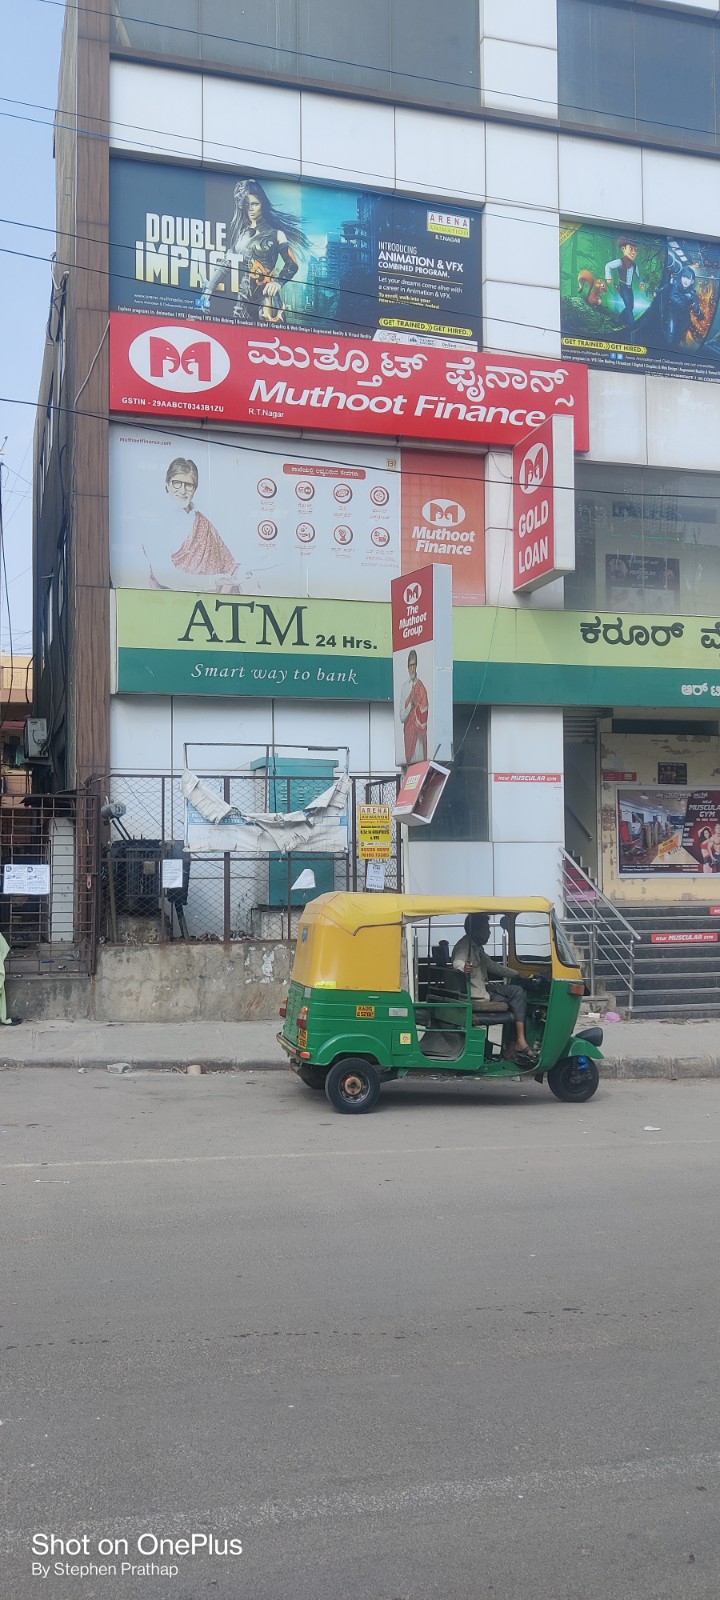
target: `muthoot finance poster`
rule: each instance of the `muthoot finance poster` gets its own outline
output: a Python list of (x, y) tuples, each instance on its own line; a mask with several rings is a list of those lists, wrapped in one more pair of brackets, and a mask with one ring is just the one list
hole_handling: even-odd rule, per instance
[(185, 320), (227, 321), (246, 326), (335, 333), (352, 338), (479, 349), (481, 340), (481, 213), (442, 202), (409, 200), (382, 193), (237, 172), (215, 172), (119, 159), (111, 163), (111, 309)]
[(380, 445), (349, 448), (329, 441), (311, 452), (299, 442), (290, 453), (279, 441), (231, 440), (226, 436), (148, 430), (115, 424), (111, 429), (110, 470), (111, 577), (115, 588), (389, 601), (391, 580), (401, 572), (432, 562), (452, 566), (454, 604), (479, 605), (485, 598), (484, 489), (482, 458), (417, 451), (390, 452)]

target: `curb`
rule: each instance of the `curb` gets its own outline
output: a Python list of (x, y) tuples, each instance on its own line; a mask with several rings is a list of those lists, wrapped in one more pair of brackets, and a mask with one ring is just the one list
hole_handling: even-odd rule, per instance
[[(106, 1071), (109, 1064), (106, 1057), (78, 1056), (60, 1061), (56, 1058), (25, 1060), (4, 1058), (0, 1064), (0, 1069), (8, 1071), (39, 1068), (58, 1070), (91, 1070)], [(284, 1071), (288, 1066), (284, 1060), (262, 1060), (234, 1057), (205, 1059), (199, 1055), (193, 1055), (192, 1062), (202, 1066), (206, 1075), (234, 1071)], [(129, 1054), (125, 1057), (132, 1071), (176, 1072), (185, 1075), (189, 1061), (173, 1061), (168, 1058), (153, 1059), (144, 1057), (134, 1057)]]
[[(605, 1058), (599, 1063), (601, 1080), (620, 1081), (638, 1081), (650, 1079), (672, 1081), (720, 1079), (720, 1056), (690, 1056), (682, 1058)], [(203, 1067), (203, 1076), (232, 1072), (286, 1072), (290, 1069), (284, 1059), (262, 1059), (234, 1056), (205, 1058), (196, 1054), (191, 1060)], [(5, 1058), (0, 1063), (0, 1072), (39, 1068), (59, 1070), (88, 1070), (105, 1071), (109, 1065), (106, 1057), (78, 1056), (63, 1060), (53, 1058), (15, 1059)], [(168, 1058), (153, 1058), (128, 1055), (127, 1059), (132, 1071), (155, 1072), (174, 1072), (185, 1075), (189, 1061), (174, 1061)]]
[(636, 1080), (651, 1079), (673, 1081), (692, 1079), (711, 1079), (720, 1078), (720, 1057), (710, 1056), (659, 1059), (657, 1057), (604, 1059), (599, 1065), (601, 1079), (622, 1080)]

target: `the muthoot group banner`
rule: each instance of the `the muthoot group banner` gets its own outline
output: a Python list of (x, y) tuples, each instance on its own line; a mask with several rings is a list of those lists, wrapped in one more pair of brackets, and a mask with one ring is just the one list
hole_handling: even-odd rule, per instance
[[(115, 689), (121, 693), (246, 696), (392, 701), (391, 605), (384, 603), (119, 589), (115, 592), (117, 652)], [(461, 606), (453, 614), (454, 700), (460, 703), (668, 706), (717, 705), (720, 700), (720, 620), (522, 610)]]

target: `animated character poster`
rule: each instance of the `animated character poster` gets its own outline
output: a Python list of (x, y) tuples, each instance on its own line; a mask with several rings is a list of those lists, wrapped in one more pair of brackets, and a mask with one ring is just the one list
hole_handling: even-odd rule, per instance
[(402, 199), (393, 195), (237, 172), (233, 174), (116, 159), (111, 163), (111, 309), (180, 319), (341, 334), (351, 338), (478, 349), (481, 343), (480, 213), (439, 203)]
[(720, 242), (602, 227), (586, 223), (562, 222), (560, 247), (562, 348), (564, 356), (606, 368), (716, 380), (720, 372)]

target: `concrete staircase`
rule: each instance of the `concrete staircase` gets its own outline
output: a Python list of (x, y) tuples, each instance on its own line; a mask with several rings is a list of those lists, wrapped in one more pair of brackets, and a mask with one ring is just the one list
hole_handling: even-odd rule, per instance
[[(641, 937), (634, 947), (634, 999), (632, 1014), (633, 1018), (720, 1017), (720, 917), (711, 916), (707, 907), (690, 903), (650, 906), (646, 903), (623, 906), (623, 915)], [(595, 966), (596, 986), (602, 984), (615, 995), (618, 1008), (623, 1011), (628, 1006), (628, 991), (619, 983), (616, 966), (604, 956), (601, 939)], [(662, 944), (652, 942), (651, 934), (699, 934), (717, 934), (717, 941)]]

